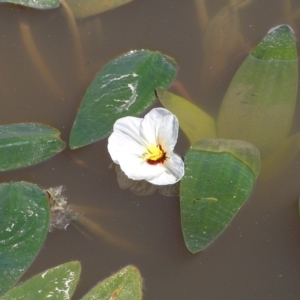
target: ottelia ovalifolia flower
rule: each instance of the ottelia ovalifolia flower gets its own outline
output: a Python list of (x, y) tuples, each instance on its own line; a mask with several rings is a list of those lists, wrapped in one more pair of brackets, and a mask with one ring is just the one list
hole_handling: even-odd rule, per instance
[(145, 180), (156, 185), (164, 185), (173, 184), (181, 179), (184, 174), (184, 165), (182, 159), (177, 155), (173, 151), (177, 141), (179, 124), (175, 115), (163, 108), (154, 108), (144, 118), (130, 117), (125, 117), (116, 121), (114, 125), (113, 132), (108, 140), (108, 150), (113, 161), (120, 166), (122, 170), (130, 179), (137, 180)]

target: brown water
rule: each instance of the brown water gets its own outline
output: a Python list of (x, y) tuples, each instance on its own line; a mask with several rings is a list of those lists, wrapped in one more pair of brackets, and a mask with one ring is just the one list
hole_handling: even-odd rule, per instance
[[(0, 174), (0, 182), (24, 180), (46, 187), (61, 185), (65, 186), (69, 202), (99, 209), (100, 215), (85, 214), (96, 221), (108, 232), (133, 244), (134, 248), (119, 246), (84, 230), (85, 236), (71, 225), (64, 231), (50, 233), (41, 252), (24, 277), (25, 279), (46, 269), (71, 260), (79, 260), (82, 264), (82, 276), (74, 299), (78, 299), (99, 281), (128, 264), (137, 265), (144, 279), (144, 299), (176, 300), (189, 299), (300, 299), (300, 230), (297, 201), (300, 190), (300, 154), (296, 157), (288, 171), (267, 183), (259, 181), (251, 197), (222, 235), (203, 252), (193, 255), (188, 252), (184, 244), (180, 224), (179, 198), (175, 197), (165, 197), (158, 193), (145, 197), (137, 196), (127, 190), (119, 190), (114, 169), (109, 168), (111, 161), (106, 148), (107, 139), (75, 151), (67, 150), (46, 162), (33, 167)], [(95, 75), (106, 62), (123, 53), (133, 49), (158, 50), (175, 58), (180, 66), (178, 78), (194, 101), (213, 116), (217, 116), (222, 97), (234, 73), (250, 49), (254, 47), (270, 28), (282, 23), (284, 19), (280, 0), (254, 0), (252, 4), (238, 11), (241, 31), (247, 47), (240, 47), (229, 59), (230, 63), (218, 77), (204, 85), (200, 80), (204, 68), (202, 36), (193, 1), (157, 0), (147, 1), (137, 0), (132, 3), (89, 19), (76, 21), (83, 43), (84, 80), (78, 72), (78, 64), (74, 52), (73, 42), (63, 9), (39, 11), (8, 5), (0, 5), (0, 93), (1, 105), (0, 116), (1, 124), (17, 122), (40, 122), (58, 128), (62, 133), (62, 139), (68, 141), (71, 127), (84, 92)], [(41, 57), (58, 84), (58, 88), (47, 84), (38, 72), (28, 53), (20, 32), (20, 23), (28, 25)], [(228, 2), (224, 0), (205, 1), (211, 17)], [(181, 134), (178, 151), (182, 156), (187, 148), (186, 138)], [(299, 132), (299, 119), (295, 119), (294, 130)], [(300, 22), (296, 20), (294, 24), (297, 36)], [(293, 8), (300, 5), (294, 0)], [(299, 114), (299, 104), (295, 115)]]

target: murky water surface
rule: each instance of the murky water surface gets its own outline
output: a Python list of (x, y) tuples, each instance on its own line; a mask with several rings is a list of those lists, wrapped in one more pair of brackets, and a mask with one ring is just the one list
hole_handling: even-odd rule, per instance
[[(100, 225), (109, 235), (101, 238), (82, 228), (68, 227), (66, 231), (57, 231), (50, 233), (41, 252), (23, 279), (46, 269), (71, 260), (79, 260), (82, 264), (82, 276), (75, 296), (76, 300), (99, 281), (128, 264), (137, 265), (144, 279), (144, 299), (176, 300), (189, 299), (298, 299), (300, 294), (300, 230), (297, 201), (300, 190), (300, 154), (293, 162), (289, 170), (269, 182), (258, 181), (255, 189), (250, 198), (222, 235), (205, 250), (195, 255), (189, 253), (184, 244), (180, 224), (179, 197), (164, 197), (157, 192), (150, 196), (141, 197), (119, 188), (107, 149), (107, 139), (75, 151), (67, 150), (46, 162), (30, 168), (0, 174), (0, 182), (23, 180), (35, 183), (43, 187), (64, 186), (70, 203), (95, 209), (85, 215)], [(247, 6), (237, 11), (242, 41), (226, 59), (224, 70), (210, 79), (208, 70), (204, 60), (203, 35), (193, 1), (158, 0), (146, 1), (136, 0), (130, 4), (91, 18), (77, 21), (82, 42), (84, 74), (80, 74), (72, 37), (64, 9), (37, 11), (9, 5), (0, 5), (0, 97), (1, 101), (0, 124), (19, 122), (40, 122), (58, 128), (62, 133), (62, 139), (68, 141), (71, 127), (84, 92), (95, 75), (106, 62), (125, 52), (135, 49), (158, 50), (175, 58), (180, 66), (177, 78), (190, 96), (191, 100), (216, 118), (225, 91), (234, 73), (249, 51), (256, 45), (269, 29), (284, 22), (292, 21), (282, 7), (283, 0), (255, 0)], [(28, 31), (49, 73), (55, 78), (56, 87), (46, 81), (32, 60), (28, 51)], [(206, 1), (210, 18), (228, 3), (224, 0)], [(188, 146), (186, 138), (181, 133), (177, 150), (183, 156)], [(294, 131), (299, 131), (299, 103), (295, 114)], [(292, 25), (299, 40), (300, 20), (295, 19)], [(124, 243), (109, 239), (110, 235), (128, 242)], [(300, 6), (296, 1), (292, 1), (293, 10)]]

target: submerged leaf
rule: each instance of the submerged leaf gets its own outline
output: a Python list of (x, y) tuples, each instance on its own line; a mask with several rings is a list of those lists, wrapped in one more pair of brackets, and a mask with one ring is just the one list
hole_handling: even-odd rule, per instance
[(61, 300), (70, 299), (74, 292), (78, 282), (81, 270), (81, 266), (79, 262), (73, 261), (61, 265), (47, 270), (35, 276), (23, 283), (17, 286), (9, 291), (4, 295), (0, 299), (3, 300), (9, 300), (16, 299), (20, 300), (37, 299), (52, 299)]
[(45, 160), (55, 155), (60, 152), (65, 148), (65, 144), (59, 137), (60, 132), (56, 129), (41, 124), (31, 123), (19, 123), (21, 124), (0, 125), (0, 171), (15, 169), (32, 165)]
[(286, 169), (287, 169), (290, 164), (299, 152), (300, 148), (300, 131), (287, 139), (282, 143), (278, 146), (276, 150), (262, 161), (262, 165), (261, 176), (260, 178), (265, 179), (269, 179), (279, 174)]
[(65, 0), (69, 6), (74, 15), (75, 18), (84, 18), (88, 17), (104, 12), (108, 10), (114, 9), (118, 7), (127, 3), (132, 2), (132, 0), (84, 0), (86, 1), (78, 0)]
[(193, 144), (186, 156), (185, 165), (185, 175), (180, 184), (180, 198), (181, 220), (183, 233), (186, 246), (193, 253), (200, 251), (207, 247), (228, 225), (248, 198), (254, 186), (255, 180), (260, 168), (260, 156), (257, 148), (250, 144), (243, 141), (235, 141), (220, 139), (205, 139)]
[(50, 209), (47, 197), (41, 189), (34, 184), (23, 182), (15, 182), (17, 183), (3, 184), (0, 185), (0, 277), (0, 296), (14, 285), (25, 271), (29, 267), (33, 260), (40, 250), (47, 234), (49, 226)]
[(205, 82), (206, 85), (212, 86), (218, 77), (225, 69), (228, 65), (230, 58), (240, 46), (240, 37), (239, 18), (236, 9), (233, 5), (229, 4), (220, 10), (209, 22), (205, 28), (203, 39), (203, 50), (204, 64), (202, 68), (202, 73), (201, 82)]
[(0, 2), (5, 3), (12, 3), (28, 7), (39, 9), (50, 9), (59, 7), (59, 0), (0, 0)]
[(259, 149), (263, 157), (271, 153), (286, 139), (289, 133), (292, 123), (297, 95), (298, 75), (298, 60), (294, 34), (291, 28), (285, 24), (272, 29), (262, 41), (248, 57), (237, 71), (227, 91), (221, 107), (217, 124), (217, 131), (218, 137), (232, 139), (239, 139), (244, 140), (253, 144)]
[(109, 300), (129, 300), (138, 300), (142, 299), (142, 280), (139, 272), (137, 268), (133, 266), (128, 266), (101, 282), (96, 286), (81, 299), (84, 300), (90, 300), (94, 299)]
[(188, 101), (183, 98), (161, 89), (157, 89), (157, 95), (160, 101), (164, 107), (172, 112), (178, 118), (180, 127), (187, 136), (191, 144), (192, 144), (201, 139), (206, 138), (216, 138), (216, 128), (214, 119), (207, 114), (197, 106)]
[(70, 141), (70, 145), (71, 149), (79, 148), (104, 138), (112, 132), (113, 125), (117, 119), (127, 116), (137, 116), (147, 109), (155, 100), (155, 89), (159, 87), (167, 88), (173, 80), (176, 72), (176, 64), (174, 60), (158, 52), (153, 52), (146, 50), (140, 51), (131, 51), (124, 55), (119, 57), (105, 65), (101, 71), (95, 78), (86, 92), (83, 99), (71, 132)]

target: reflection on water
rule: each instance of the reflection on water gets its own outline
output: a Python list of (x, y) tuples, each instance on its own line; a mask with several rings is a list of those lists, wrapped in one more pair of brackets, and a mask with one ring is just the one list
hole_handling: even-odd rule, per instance
[(179, 196), (179, 182), (169, 185), (155, 185), (151, 183), (144, 180), (133, 180), (127, 177), (126, 175), (121, 169), (119, 165), (115, 165), (115, 170), (117, 174), (117, 180), (120, 188), (123, 189), (128, 189), (134, 193), (135, 194), (141, 196), (147, 196), (152, 194), (156, 191), (165, 196), (173, 197), (175, 196)]
[[(30, 168), (0, 174), (0, 181), (27, 180), (44, 187), (62, 185), (66, 187), (68, 197), (74, 204), (105, 209), (114, 212), (110, 217), (99, 217), (99, 224), (115, 235), (148, 251), (133, 252), (127, 251), (92, 235), (89, 240), (70, 225), (66, 230), (50, 233), (44, 247), (24, 279), (48, 268), (70, 260), (81, 260), (83, 269), (82, 276), (75, 298), (76, 300), (99, 281), (127, 264), (134, 264), (139, 268), (145, 281), (144, 299), (297, 299), (300, 292), (300, 230), (297, 204), (300, 182), (299, 153), (288, 170), (268, 183), (259, 182), (252, 196), (223, 234), (201, 254), (191, 255), (185, 248), (180, 226), (179, 197), (166, 197), (156, 192), (146, 197), (140, 197), (127, 190), (120, 190), (114, 169), (109, 167), (111, 163), (106, 139), (87, 147), (73, 151), (67, 150), (46, 162)], [(204, 40), (193, 1), (158, 0), (148, 1), (137, 1), (86, 20), (76, 20), (82, 45), (84, 79), (79, 73), (77, 54), (74, 48), (74, 39), (64, 8), (42, 12), (9, 5), (1, 5), (0, 14), (0, 67), (1, 124), (30, 121), (48, 124), (59, 129), (64, 140), (68, 140), (71, 127), (82, 97), (88, 85), (104, 63), (124, 52), (134, 49), (147, 48), (157, 50), (176, 58), (180, 66), (178, 80), (194, 101), (213, 116), (217, 116), (224, 93), (234, 73), (246, 55), (246, 51), (234, 50), (230, 63), (208, 86), (202, 86), (200, 80), (204, 65), (202, 61)], [(248, 48), (253, 48), (269, 29), (288, 19), (280, 0), (253, 0), (251, 4), (238, 11), (239, 29)], [(40, 59), (64, 93), (57, 93), (45, 84), (45, 78), (37, 68), (34, 59)], [(229, 3), (224, 0), (204, 1), (210, 16), (214, 16)], [(24, 30), (29, 32), (40, 56), (29, 57), (28, 46), (24, 40)], [(183, 155), (187, 148), (183, 142), (176, 151)], [(291, 1), (292, 13), (298, 10), (297, 1)], [(296, 118), (292, 131), (299, 131), (300, 123)], [(299, 19), (292, 15), (293, 26), (299, 26)], [(102, 30), (95, 24), (101, 24)], [(97, 217), (92, 219), (97, 224)]]

